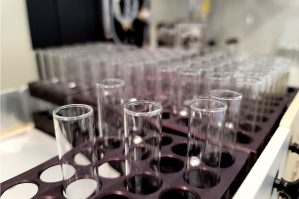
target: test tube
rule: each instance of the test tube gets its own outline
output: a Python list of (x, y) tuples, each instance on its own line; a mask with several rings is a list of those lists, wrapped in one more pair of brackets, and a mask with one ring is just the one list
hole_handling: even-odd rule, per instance
[[(162, 106), (158, 103), (151, 101), (139, 100), (134, 102), (130, 102), (124, 105), (124, 121), (125, 143), (125, 155), (126, 175), (126, 179), (125, 183), (126, 187), (130, 192), (143, 195), (152, 193), (158, 190), (162, 184), (162, 180), (160, 170), (161, 146), (162, 136), (161, 138), (162, 129), (161, 122), (162, 114), (161, 116)], [(151, 160), (150, 164), (148, 160)]]
[(125, 72), (126, 92), (127, 97), (126, 95), (128, 101), (135, 101), (139, 99), (143, 99), (144, 77), (144, 66), (142, 62), (140, 61), (129, 61), (126, 63)]
[[(101, 185), (98, 175), (98, 159), (96, 147), (96, 141), (94, 129), (94, 121), (93, 108), (87, 105), (75, 104), (72, 104), (64, 106), (58, 108), (53, 111), (53, 115), (56, 139), (58, 148), (59, 160), (60, 158), (63, 177), (63, 188), (64, 192), (68, 198), (77, 199), (87, 198), (97, 193)], [(69, 165), (77, 165), (76, 169), (72, 166)]]
[[(244, 76), (246, 77), (236, 77), (235, 80), (235, 90), (243, 94), (243, 99), (241, 104), (240, 117), (239, 127), (241, 130), (251, 134), (254, 132), (258, 131), (258, 126), (256, 125), (257, 121), (258, 104), (258, 100), (260, 85), (260, 79), (259, 79), (252, 77)], [(250, 120), (247, 119), (250, 114)], [(259, 110), (262, 111), (264, 110)]]
[(228, 89), (229, 87), (229, 83), (230, 77), (229, 75), (224, 73), (211, 72), (209, 73), (205, 73), (204, 78), (204, 86), (203, 90), (204, 96), (209, 96), (209, 91), (215, 89)]
[(189, 103), (191, 99), (197, 98), (199, 94), (200, 82), (200, 77), (201, 73), (198, 69), (194, 68), (181, 68), (177, 70), (176, 79), (177, 77), (177, 108), (178, 114), (182, 116), (187, 116), (189, 111)]
[(157, 66), (156, 71), (156, 82), (155, 101), (156, 101), (162, 104), (164, 107), (169, 108), (173, 106), (174, 104), (175, 96), (175, 92), (176, 68), (168, 66)]
[(147, 59), (148, 60), (144, 61), (144, 71), (145, 77), (144, 75), (145, 85), (145, 96), (149, 99), (154, 99), (155, 90), (156, 82), (156, 69), (157, 65), (156, 61)]
[(242, 97), (242, 94), (234, 91), (228, 90), (212, 90), (209, 92), (211, 98), (225, 102), (227, 105), (226, 115), (224, 119), (223, 134), (223, 146), (222, 154), (225, 154), (226, 159), (225, 161), (221, 161), (221, 163), (220, 167), (223, 168), (230, 166), (234, 161), (234, 150), (236, 142), (237, 134), (237, 130), (239, 119), (239, 110)]
[(190, 101), (190, 109), (188, 130), (187, 153), (187, 163), (185, 175), (185, 181), (191, 186), (199, 188), (210, 188), (215, 186), (219, 183), (220, 179), (219, 171), (222, 151), (223, 124), (227, 107), (226, 103), (210, 98), (197, 98)]
[(118, 148), (122, 145), (123, 141), (123, 107), (125, 99), (125, 81), (118, 79), (106, 79), (97, 83), (98, 111), (98, 116), (99, 134), (101, 138), (101, 145), (105, 148), (109, 148), (111, 149)]

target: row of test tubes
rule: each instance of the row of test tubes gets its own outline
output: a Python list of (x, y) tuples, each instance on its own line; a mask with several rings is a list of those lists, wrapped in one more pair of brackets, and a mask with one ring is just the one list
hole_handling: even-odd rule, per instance
[[(54, 83), (61, 82), (67, 90), (78, 86), (83, 89), (96, 89), (98, 98), (98, 127), (101, 140), (101, 147), (108, 149), (125, 148), (125, 160), (124, 174), (126, 178), (125, 184), (128, 190), (136, 194), (149, 194), (158, 190), (162, 185), (160, 170), (162, 131), (161, 123), (162, 109), (171, 112), (169, 117), (188, 116), (189, 122), (187, 160), (185, 180), (189, 185), (199, 188), (209, 188), (217, 185), (219, 181), (219, 171), (222, 152), (225, 151), (233, 157), (236, 138), (237, 129), (243, 130), (249, 134), (254, 133), (256, 129), (256, 123), (262, 120), (264, 114), (268, 114), (272, 103), (279, 97), (283, 96), (286, 90), (287, 81), (290, 62), (282, 58), (235, 56), (229, 56), (224, 53), (212, 53), (204, 56), (192, 50), (170, 49), (165, 48), (151, 49), (138, 49), (131, 46), (117, 46), (109, 44), (90, 44), (72, 48), (52, 49), (41, 52), (44, 62), (51, 58), (50, 65), (44, 64), (45, 71), (50, 71), (46, 79)], [(149, 158), (151, 162), (145, 160)]]

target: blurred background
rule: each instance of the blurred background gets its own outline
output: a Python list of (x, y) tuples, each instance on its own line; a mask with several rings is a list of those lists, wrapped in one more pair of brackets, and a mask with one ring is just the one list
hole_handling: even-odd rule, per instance
[(190, 0), (186, 1), (174, 0), (149, 0), (127, 1), (122, 0), (114, 1), (105, 0), (101, 1), (91, 0), (47, 0), (43, 1), (33, 0), (1, 0), (1, 90), (19, 87), (31, 81), (35, 81), (40, 78), (35, 53), (36, 49), (72, 44), (100, 41), (108, 41), (118, 43), (131, 43), (140, 47), (164, 45), (172, 46), (181, 45), (189, 48), (199, 45), (203, 46), (212, 45), (217, 49), (225, 49), (235, 45), (237, 54), (264, 55), (282, 55), (291, 58), (295, 64), (290, 70), (289, 86), (298, 86), (295, 77), (299, 70), (296, 66), (298, 60), (299, 38), (299, 0), (269, 0), (265, 1), (255, 0), (248, 1), (242, 0)]

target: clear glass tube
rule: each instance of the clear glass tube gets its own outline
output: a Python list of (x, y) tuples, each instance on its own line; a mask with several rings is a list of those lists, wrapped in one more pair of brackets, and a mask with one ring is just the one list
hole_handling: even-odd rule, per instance
[(106, 79), (97, 83), (98, 112), (98, 116), (99, 134), (101, 138), (101, 145), (105, 148), (109, 148), (111, 149), (118, 148), (122, 145), (123, 141), (123, 107), (125, 99), (125, 81), (118, 79)]
[(165, 107), (168, 108), (173, 106), (174, 101), (175, 97), (175, 92), (176, 68), (167, 66), (161, 67), (163, 66), (157, 66), (156, 71), (156, 82), (155, 101), (156, 101), (162, 104), (164, 108)]
[(203, 87), (204, 92), (204, 96), (209, 96), (209, 91), (215, 89), (228, 89), (229, 87), (229, 83), (230, 77), (228, 74), (213, 72), (209, 72), (211, 73), (205, 73), (204, 78), (204, 89)]
[[(230, 160), (232, 164), (234, 160), (233, 158), (237, 135), (237, 130), (239, 119), (239, 110), (242, 97), (242, 94), (234, 91), (228, 90), (212, 90), (209, 92), (211, 98), (225, 102), (227, 105), (227, 109), (224, 121), (223, 132), (224, 130), (223, 137), (223, 148), (222, 153), (230, 153), (226, 155), (232, 159), (228, 160), (226, 160), (228, 165)], [(220, 167), (225, 167), (226, 165), (224, 164)]]
[[(252, 133), (258, 131), (257, 121), (258, 107), (258, 100), (260, 88), (260, 79), (244, 76), (246, 77), (236, 77), (235, 80), (235, 90), (243, 94), (243, 99), (241, 104), (240, 117), (239, 128), (243, 131), (247, 132), (248, 133)], [(261, 113), (264, 110), (260, 110)]]
[(124, 116), (125, 148), (126, 182), (125, 180), (126, 188), (131, 192), (144, 195), (152, 193), (158, 190), (162, 184), (162, 180), (160, 170), (161, 146), (162, 137), (161, 136), (162, 131), (161, 118), (162, 106), (156, 102), (141, 100), (140, 101), (130, 102), (124, 105)]
[(200, 81), (200, 79), (201, 71), (195, 68), (181, 68), (176, 71), (177, 85), (177, 110), (179, 115), (183, 116), (187, 116), (189, 111), (189, 104), (190, 100), (199, 97)]
[(226, 103), (210, 98), (198, 98), (190, 101), (190, 106), (189, 123), (188, 134), (187, 165), (185, 175), (185, 180), (189, 185), (200, 188), (208, 188), (216, 186), (220, 180), (219, 172), (222, 150), (223, 124), (227, 107)]
[(144, 73), (144, 66), (142, 62), (140, 61), (128, 61), (126, 65), (125, 72), (126, 92), (126, 96), (129, 102), (130, 101), (135, 101), (141, 99), (143, 99), (143, 95)]
[[(59, 160), (60, 158), (63, 177), (63, 188), (67, 198), (74, 199), (80, 199), (87, 198), (98, 192), (101, 185), (98, 175), (98, 159), (96, 147), (96, 142), (94, 128), (94, 116), (92, 107), (86, 105), (76, 104), (72, 104), (57, 108), (53, 111), (53, 115), (56, 139), (58, 148)], [(68, 164), (76, 165), (76, 169), (72, 166)]]
[(154, 99), (155, 90), (156, 82), (156, 69), (157, 65), (156, 61), (152, 60), (146, 60), (145, 62), (144, 60), (144, 64), (145, 84), (145, 95), (147, 99)]

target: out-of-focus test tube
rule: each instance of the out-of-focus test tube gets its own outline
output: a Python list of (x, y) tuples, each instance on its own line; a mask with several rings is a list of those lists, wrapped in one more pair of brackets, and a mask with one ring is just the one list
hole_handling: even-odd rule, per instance
[(230, 85), (229, 84), (230, 76), (224, 73), (211, 72), (209, 73), (205, 73), (204, 78), (204, 96), (208, 96), (209, 95), (209, 91), (215, 89), (228, 89)]
[(143, 91), (144, 87), (144, 66), (142, 62), (140, 61), (128, 61), (126, 64), (125, 68), (125, 72), (126, 92), (127, 97), (126, 95), (128, 101), (134, 101), (138, 100), (143, 99), (144, 95)]
[[(259, 79), (252, 77), (236, 77), (235, 80), (235, 90), (241, 93), (242, 93), (243, 97), (241, 105), (240, 118), (239, 127), (241, 130), (251, 134), (258, 131), (258, 126), (256, 125), (257, 121), (258, 105), (258, 101), (260, 85), (260, 79)], [(250, 120), (248, 120), (248, 117), (250, 117)]]
[(176, 86), (177, 84), (177, 103), (176, 107), (177, 111), (177, 114), (183, 116), (187, 116), (189, 111), (189, 104), (190, 100), (198, 97), (199, 93), (200, 83), (200, 79), (201, 71), (195, 68), (191, 68), (185, 67), (187, 68), (181, 68), (176, 71), (176, 75), (177, 81)]
[(156, 71), (156, 84), (155, 101), (156, 101), (162, 104), (165, 108), (169, 108), (169, 106), (173, 106), (175, 104), (173, 104), (175, 100), (175, 88), (176, 72), (176, 68), (167, 66), (157, 66)]

